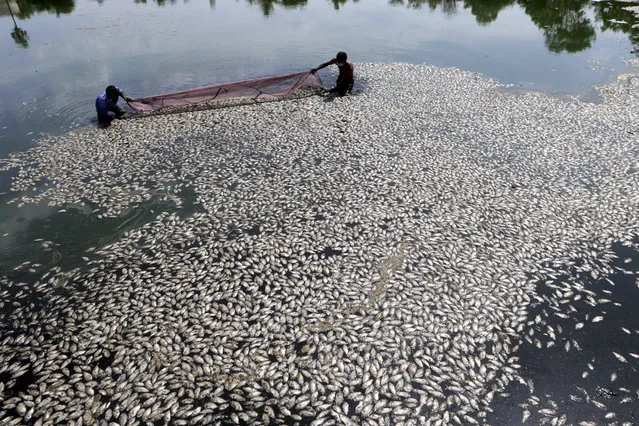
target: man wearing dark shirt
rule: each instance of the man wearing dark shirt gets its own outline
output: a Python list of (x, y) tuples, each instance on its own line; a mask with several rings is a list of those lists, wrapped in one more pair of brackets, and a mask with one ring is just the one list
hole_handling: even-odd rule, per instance
[(330, 90), (329, 93), (337, 93), (341, 96), (344, 96), (347, 92), (351, 93), (354, 82), (354, 69), (353, 64), (347, 61), (347, 54), (344, 52), (338, 52), (335, 58), (322, 64), (310, 71), (314, 73), (318, 70), (330, 65), (336, 64), (339, 69), (339, 74), (336, 83), (336, 87)]
[[(130, 99), (125, 96), (121, 90), (115, 86), (111, 85), (106, 88), (106, 90), (98, 95), (96, 99), (96, 109), (99, 123), (103, 125), (108, 125), (115, 118), (119, 118), (125, 113), (117, 104), (119, 97), (122, 97), (125, 101)], [(114, 112), (115, 117), (111, 116), (108, 112)]]

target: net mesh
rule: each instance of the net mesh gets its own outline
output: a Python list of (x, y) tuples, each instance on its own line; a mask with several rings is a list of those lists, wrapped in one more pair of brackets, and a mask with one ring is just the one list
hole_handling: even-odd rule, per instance
[(135, 111), (151, 111), (170, 106), (180, 106), (229, 101), (245, 100), (262, 101), (282, 99), (300, 94), (305, 89), (317, 89), (323, 87), (319, 76), (309, 71), (281, 75), (227, 83), (218, 84), (141, 98), (131, 99), (126, 103)]

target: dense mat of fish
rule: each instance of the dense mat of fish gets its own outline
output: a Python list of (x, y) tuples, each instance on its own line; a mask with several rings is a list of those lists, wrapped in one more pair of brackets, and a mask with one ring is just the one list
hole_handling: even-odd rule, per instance
[[(482, 424), (490, 411), (493, 398), (514, 380), (522, 380), (516, 349), (523, 341), (577, 351), (574, 343), (527, 316), (532, 303), (569, 318), (573, 313), (562, 300), (592, 296), (579, 279), (554, 283), (558, 268), (571, 268), (579, 256), (579, 271), (602, 277), (613, 271), (609, 246), (618, 241), (630, 244), (639, 234), (639, 86), (633, 77), (600, 89), (605, 101), (595, 104), (540, 94), (508, 91), (481, 76), (457, 70), (402, 64), (359, 64), (356, 77), (367, 84), (354, 95), (327, 102), (320, 96), (282, 102), (117, 121), (108, 130), (88, 129), (41, 142), (39, 146), (4, 161), (4, 169), (17, 168), (15, 204), (41, 202), (62, 206), (88, 204), (99, 217), (111, 217), (146, 200), (165, 199), (180, 204), (180, 192), (187, 186), (195, 192), (201, 211), (183, 216), (165, 213), (111, 245), (92, 252), (85, 269), (52, 271), (30, 286), (2, 278), (0, 307), (5, 313), (0, 335), (0, 423), (30, 422), (55, 424), (69, 418), (78, 424), (139, 422), (249, 424)], [(523, 406), (524, 421), (535, 409), (551, 424), (578, 423), (585, 419), (567, 417), (560, 406)], [(636, 372), (639, 354), (624, 352), (616, 354)], [(578, 321), (579, 329), (606, 320), (604, 315)], [(627, 404), (638, 404), (639, 385), (627, 391)], [(553, 290), (542, 295), (540, 282)]]

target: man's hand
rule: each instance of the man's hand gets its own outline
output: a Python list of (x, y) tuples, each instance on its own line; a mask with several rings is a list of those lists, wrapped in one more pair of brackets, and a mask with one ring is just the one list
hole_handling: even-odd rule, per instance
[(313, 68), (309, 71), (314, 74), (317, 72), (317, 69), (315, 68)]

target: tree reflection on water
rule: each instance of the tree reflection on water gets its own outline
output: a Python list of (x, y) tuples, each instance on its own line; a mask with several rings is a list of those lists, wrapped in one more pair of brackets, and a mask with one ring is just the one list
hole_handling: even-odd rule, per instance
[[(623, 8), (628, 5), (621, 2), (612, 1), (604, 2), (592, 2), (588, 0), (462, 0), (461, 4), (473, 14), (480, 25), (487, 25), (496, 20), (500, 11), (509, 6), (514, 5), (520, 6), (531, 19), (531, 20), (544, 34), (546, 47), (552, 52), (559, 53), (563, 52), (572, 53), (578, 52), (589, 48), (596, 37), (596, 24), (601, 25), (601, 31), (610, 30), (627, 34), (634, 48), (633, 52), (639, 55), (639, 28), (633, 28), (633, 23), (637, 20), (633, 13)], [(405, 5), (412, 8), (419, 8), (426, 5), (433, 10), (439, 8), (446, 13), (455, 13), (456, 9), (450, 3), (457, 4), (454, 0), (389, 0), (392, 5)], [(594, 11), (595, 23), (588, 16), (589, 9)]]
[[(546, 47), (552, 52), (559, 53), (563, 52), (572, 53), (581, 51), (590, 47), (595, 39), (597, 25), (603, 31), (609, 30), (626, 34), (634, 47), (633, 53), (639, 54), (639, 26), (632, 27), (637, 20), (633, 13), (624, 9), (628, 3), (614, 1), (594, 2), (586, 0), (406, 0), (389, 0), (390, 6), (404, 6), (417, 9), (427, 7), (432, 10), (439, 10), (448, 15), (455, 15), (460, 8), (468, 9), (479, 25), (486, 26), (495, 21), (502, 10), (507, 7), (516, 5), (522, 8), (532, 21), (544, 34)], [(37, 13), (47, 12), (59, 15), (74, 11), (74, 0), (16, 0), (20, 12), (16, 15), (20, 19), (26, 19)], [(264, 16), (272, 15), (276, 7), (289, 8), (301, 8), (307, 5), (308, 0), (245, 0), (250, 4), (260, 8)], [(16, 25), (11, 35), (16, 43), (23, 47), (28, 47), (28, 34)], [(174, 4), (179, 0), (132, 0), (136, 3), (152, 2), (160, 6)], [(358, 0), (329, 0), (337, 11), (349, 1), (357, 4)], [(215, 8), (215, 0), (209, 0), (211, 8)], [(95, 0), (100, 4), (107, 0)]]
[(5, 0), (7, 5), (8, 10), (14, 24), (14, 28), (11, 34), (12, 39), (14, 40), (16, 44), (23, 48), (28, 48), (28, 35), (26, 30), (19, 28), (14, 17), (12, 7), (8, 0)]
[(24, 48), (28, 48), (28, 35), (26, 31), (26, 30), (20, 28), (16, 25), (11, 33), (11, 36), (18, 45)]
[(470, 9), (471, 13), (475, 16), (477, 23), (485, 26), (496, 20), (499, 13), (504, 8), (513, 4), (513, 0), (495, 0), (491, 1), (479, 0), (466, 0), (464, 4), (465, 7)]
[(555, 53), (566, 52), (572, 53), (581, 51), (590, 47), (596, 36), (593, 24), (586, 14), (585, 8), (589, 2), (582, 0), (519, 0), (519, 3), (532, 20), (544, 33), (546, 48)]
[[(411, 8), (419, 8), (426, 6), (433, 10), (439, 8), (446, 14), (455, 14), (457, 5), (461, 4), (474, 15), (478, 24), (487, 25), (496, 20), (499, 12), (510, 5), (519, 5), (531, 19), (534, 24), (544, 33), (546, 47), (551, 51), (557, 53), (565, 52), (570, 53), (578, 52), (589, 48), (596, 37), (596, 24), (601, 25), (601, 31), (610, 30), (627, 34), (634, 48), (633, 52), (639, 55), (639, 27), (633, 27), (633, 23), (637, 20), (633, 13), (623, 8), (628, 5), (622, 2), (611, 1), (603, 2), (592, 2), (588, 0), (465, 0), (458, 2), (451, 0), (389, 0), (391, 5), (404, 5)], [(588, 10), (594, 10), (595, 23), (588, 16)]]
[[(639, 55), (639, 23), (632, 12), (624, 9), (629, 4), (624, 2), (609, 1), (607, 2), (598, 2), (594, 4), (595, 17), (601, 24), (601, 31), (611, 30), (615, 32), (621, 32), (626, 34), (634, 47), (634, 53)], [(633, 28), (634, 23), (638, 26)]]
[(275, 5), (281, 6), (285, 8), (296, 8), (305, 6), (307, 4), (307, 0), (247, 0), (248, 3), (252, 5), (256, 5), (260, 7), (264, 16), (270, 16), (274, 10)]
[(27, 19), (37, 13), (41, 13), (45, 12), (50, 13), (54, 13), (58, 16), (71, 13), (75, 9), (75, 4), (74, 0), (15, 0), (18, 6), (20, 11), (17, 16), (21, 19)]

